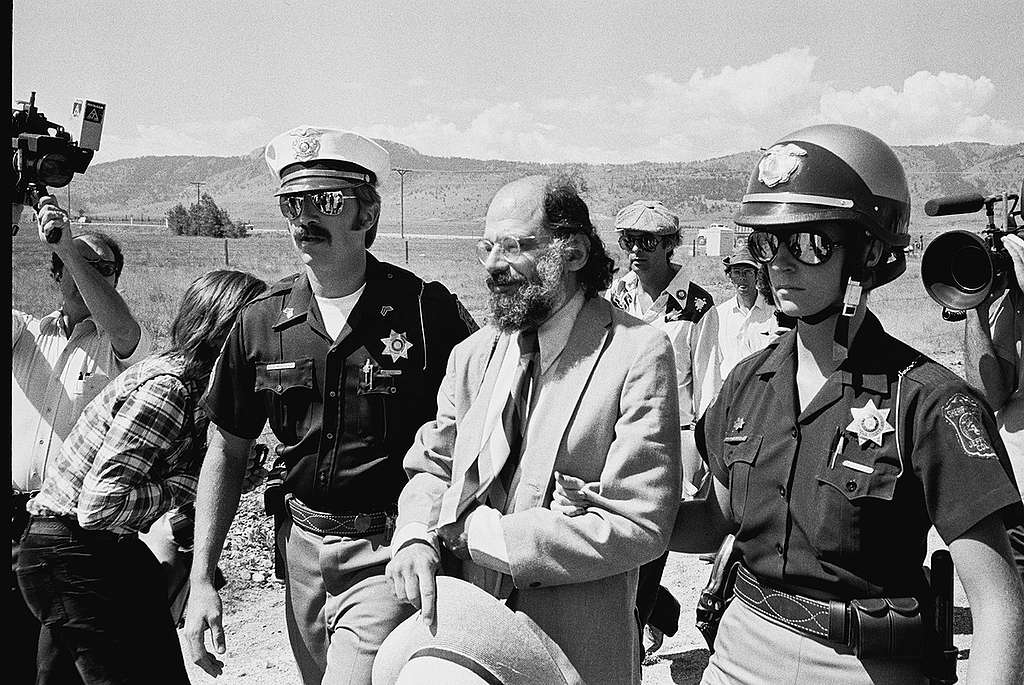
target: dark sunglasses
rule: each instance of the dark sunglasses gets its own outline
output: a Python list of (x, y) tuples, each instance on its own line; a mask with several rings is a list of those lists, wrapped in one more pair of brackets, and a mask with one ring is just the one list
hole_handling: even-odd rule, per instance
[(654, 250), (661, 243), (661, 236), (652, 235), (632, 236), (625, 234), (621, 234), (618, 239), (618, 243), (621, 249), (628, 252), (632, 250), (634, 246), (638, 246), (641, 251), (649, 252)]
[(345, 193), (341, 191), (318, 191), (309, 193), (280, 196), (279, 205), (282, 215), (289, 220), (297, 219), (302, 212), (307, 199), (319, 213), (328, 216), (339, 216), (343, 210), (346, 199), (355, 199), (354, 195)]
[(807, 265), (818, 265), (826, 263), (832, 255), (836, 247), (845, 245), (845, 243), (834, 240), (822, 233), (810, 231), (793, 232), (781, 234), (765, 231), (753, 231), (748, 238), (748, 245), (752, 256), (759, 262), (767, 264), (773, 260), (778, 252), (780, 244), (784, 241), (788, 250), (793, 257), (800, 262)]
[[(104, 260), (86, 260), (88, 264), (103, 276), (108, 278), (115, 275), (116, 271), (116, 265), (114, 261)], [(52, 272), (54, 280), (59, 283), (62, 279), (64, 274), (64, 268), (62, 264), (59, 268), (54, 268)]]

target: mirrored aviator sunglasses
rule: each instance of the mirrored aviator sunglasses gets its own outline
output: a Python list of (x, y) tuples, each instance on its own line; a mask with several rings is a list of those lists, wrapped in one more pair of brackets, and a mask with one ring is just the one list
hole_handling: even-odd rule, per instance
[(748, 238), (748, 244), (751, 255), (759, 262), (767, 264), (773, 260), (778, 252), (781, 242), (785, 241), (787, 249), (796, 260), (807, 265), (820, 265), (828, 261), (838, 246), (842, 246), (846, 243), (833, 240), (823, 233), (807, 231), (799, 231), (780, 234), (766, 231), (753, 231)]
[(336, 216), (342, 213), (346, 199), (355, 199), (354, 195), (338, 190), (333, 191), (319, 191), (300, 194), (279, 196), (279, 204), (282, 215), (289, 220), (297, 219), (302, 213), (305, 202), (310, 202), (319, 213), (328, 216)]

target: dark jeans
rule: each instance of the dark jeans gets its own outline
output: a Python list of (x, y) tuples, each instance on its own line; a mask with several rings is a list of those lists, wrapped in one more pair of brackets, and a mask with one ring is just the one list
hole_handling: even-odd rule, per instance
[(640, 567), (639, 572), (636, 607), (641, 629), (648, 624), (658, 629), (667, 636), (672, 636), (677, 632), (680, 613), (680, 605), (673, 595), (660, 584), (668, 556), (667, 551), (663, 556)]
[(168, 608), (165, 584), (158, 562), (143, 542), (134, 537), (117, 537), (105, 532), (86, 531), (67, 519), (40, 517), (31, 519), (22, 541), (17, 570), (18, 580), (27, 604), (41, 624), (38, 683), (46, 685), (68, 682), (49, 667), (72, 660), (85, 684), (188, 683), (187, 673)]

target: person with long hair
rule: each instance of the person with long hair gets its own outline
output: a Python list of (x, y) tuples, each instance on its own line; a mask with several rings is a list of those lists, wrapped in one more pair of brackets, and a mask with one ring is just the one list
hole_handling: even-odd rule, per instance
[(245, 272), (222, 270), (201, 275), (187, 289), (172, 325), (170, 349), (146, 358), (113, 380), (83, 411), (37, 496), (28, 502), (29, 519), (17, 568), (18, 582), (29, 607), (42, 624), (38, 651), (39, 683), (57, 682), (60, 665), (72, 659), (84, 683), (189, 682), (168, 605), (165, 583), (158, 561), (138, 537), (172, 507), (187, 504), (195, 498), (200, 464), (203, 458), (208, 421), (197, 404), (221, 348), (241, 308), (267, 288), (264, 282)]

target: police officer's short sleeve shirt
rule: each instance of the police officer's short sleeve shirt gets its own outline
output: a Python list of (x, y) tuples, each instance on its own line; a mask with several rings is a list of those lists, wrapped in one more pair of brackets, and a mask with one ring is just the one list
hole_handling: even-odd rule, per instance
[(406, 480), (401, 464), (416, 429), (436, 413), (436, 395), (451, 349), (476, 327), (455, 296), (438, 283), (425, 283), (407, 271), (368, 256), (366, 286), (337, 339), (332, 339), (326, 332), (307, 278), (303, 275), (282, 280), (243, 310), (217, 361), (204, 402), (212, 421), (228, 432), (250, 440), (258, 437), (268, 421), (281, 446), (278, 458), (285, 468), (284, 489), (316, 510), (338, 513), (374, 512), (392, 509)]
[(827, 599), (917, 594), (921, 591), (928, 530), (933, 524), (946, 542), (954, 540), (989, 515), (1000, 512), (1009, 524), (1024, 519), (1024, 508), (1009, 470), (1007, 455), (986, 405), (964, 382), (943, 367), (884, 333), (878, 320), (868, 312), (845, 361), (803, 411), (799, 410), (795, 388), (795, 331), (738, 365), (698, 427), (698, 443), (714, 477), (729, 488), (730, 505), (744, 562), (762, 580), (809, 596)]

